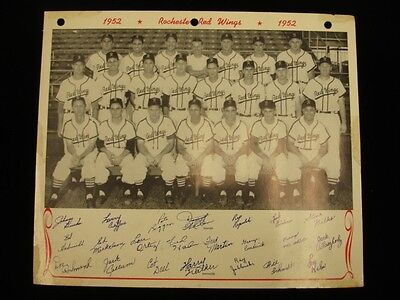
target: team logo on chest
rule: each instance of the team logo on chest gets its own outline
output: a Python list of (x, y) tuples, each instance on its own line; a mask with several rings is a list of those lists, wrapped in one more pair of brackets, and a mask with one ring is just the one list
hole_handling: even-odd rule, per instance
[(107, 70), (108, 68), (105, 63), (101, 64), (96, 64), (96, 69), (99, 73), (100, 72)]
[(270, 72), (270, 68), (269, 66), (263, 67), (265, 66), (258, 66), (256, 69), (255, 73), (254, 73), (255, 75), (259, 74), (268, 73)]
[(164, 130), (160, 130), (156, 131), (152, 131), (152, 133), (146, 133), (146, 139), (147, 141), (151, 141), (159, 138), (164, 138), (166, 135), (166, 131)]
[(238, 98), (238, 103), (242, 103), (250, 101), (255, 101), (260, 99), (260, 94), (245, 93), (245, 95), (239, 95)]
[(262, 144), (260, 143), (265, 143), (273, 141), (278, 139), (278, 134), (276, 133), (270, 133), (272, 134), (266, 133), (266, 135), (262, 136), (259, 137), (259, 143)]
[(220, 144), (223, 145), (227, 145), (227, 148), (231, 144), (233, 149), (235, 143), (240, 141), (240, 135), (226, 135), (226, 137), (222, 138)]
[(326, 96), (332, 95), (336, 95), (338, 93), (338, 89), (336, 88), (324, 88), (319, 91), (314, 91), (314, 95), (315, 99), (317, 99)]
[(204, 140), (205, 135), (203, 134), (194, 134), (189, 137), (186, 137), (185, 140), (185, 144), (192, 144), (200, 142), (203, 142)]
[(140, 96), (156, 94), (160, 92), (160, 88), (158, 87), (147, 87), (147, 86), (143, 88), (137, 88), (137, 94), (140, 98)]
[(231, 69), (235, 69), (238, 68), (238, 64), (236, 63), (225, 63), (222, 67), (220, 71), (221, 72), (226, 71)]
[(316, 134), (309, 133), (302, 135), (298, 135), (297, 140), (298, 144), (299, 143), (314, 142), (318, 140), (319, 136), (319, 134)]
[(135, 64), (131, 66), (127, 66), (126, 71), (127, 69), (127, 74), (130, 75), (132, 74), (130, 73), (137, 73), (143, 70), (143, 66), (142, 68), (141, 64)]
[(110, 146), (118, 148), (125, 148), (126, 134), (117, 135), (113, 134), (112, 136), (106, 136), (104, 142), (106, 146)]
[(172, 90), (171, 96), (176, 96), (180, 95), (189, 94), (191, 92), (191, 88), (189, 87), (179, 87), (177, 88)]
[(79, 134), (74, 138), (72, 139), (72, 143), (75, 145), (79, 146), (81, 143), (83, 147), (85, 143), (86, 142), (90, 139), (89, 134)]
[(294, 93), (286, 92), (288, 93), (282, 92), (278, 93), (280, 94), (272, 95), (272, 100), (275, 102), (286, 100), (293, 100), (294, 98)]
[(288, 65), (288, 69), (294, 69), (301, 68), (305, 68), (307, 64), (305, 61), (301, 61), (295, 62), (297, 61), (293, 61), (289, 64)]
[(87, 89), (82, 89), (78, 90), (78, 89), (72, 92), (67, 92), (66, 94), (68, 102), (69, 101), (76, 97), (83, 97), (88, 96), (89, 92), (89, 90)]
[(108, 94), (113, 92), (122, 91), (125, 89), (125, 85), (117, 84), (112, 84), (110, 85), (102, 88), (103, 94), (104, 95)]
[(208, 101), (219, 97), (223, 97), (225, 95), (225, 91), (210, 91), (209, 93), (205, 93), (205, 97), (204, 97), (203, 101)]

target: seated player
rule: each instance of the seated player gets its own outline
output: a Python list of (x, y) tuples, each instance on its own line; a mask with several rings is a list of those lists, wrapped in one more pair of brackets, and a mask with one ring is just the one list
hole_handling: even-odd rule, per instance
[(91, 117), (86, 114), (86, 100), (82, 97), (77, 97), (71, 100), (71, 105), (74, 112), (72, 118), (67, 121), (64, 125), (61, 134), (64, 141), (65, 154), (57, 164), (53, 174), (53, 178), (51, 194), (49, 206), (54, 206), (59, 197), (59, 190), (63, 183), (68, 177), (70, 173), (70, 169), (82, 166), (81, 174), (85, 182), (86, 190), (86, 203), (88, 208), (94, 206), (94, 193), (95, 161), (97, 154), (97, 149), (95, 149), (96, 140), (98, 136), (98, 126), (96, 121)]
[(98, 195), (99, 201), (102, 205), (107, 197), (108, 190), (107, 183), (110, 172), (108, 168), (114, 166), (120, 166), (122, 175), (121, 180), (123, 187), (123, 193), (125, 200), (125, 204), (129, 205), (131, 201), (135, 181), (133, 172), (136, 167), (133, 154), (134, 154), (136, 133), (133, 124), (122, 116), (123, 104), (123, 100), (119, 98), (114, 98), (110, 100), (110, 108), (111, 118), (102, 122), (99, 127), (99, 137), (97, 143), (98, 148), (100, 152), (96, 160), (96, 184), (98, 188)]
[(167, 117), (163, 116), (161, 108), (161, 98), (150, 98), (148, 102), (148, 115), (145, 119), (141, 120), (137, 126), (137, 136), (138, 140), (137, 144), (139, 153), (136, 158), (137, 165), (134, 171), (137, 179), (136, 183), (137, 189), (137, 197), (142, 203), (144, 195), (141, 188), (146, 177), (147, 173), (147, 168), (151, 166), (161, 168), (161, 176), (165, 183), (165, 200), (168, 207), (173, 207), (172, 187), (176, 176), (176, 170), (173, 151), (175, 143), (175, 135), (176, 131), (173, 122)]
[(270, 100), (265, 100), (260, 103), (261, 112), (263, 116), (260, 120), (256, 121), (253, 125), (250, 132), (250, 144), (253, 151), (249, 156), (249, 204), (250, 206), (255, 196), (255, 186), (260, 170), (263, 168), (267, 174), (271, 175), (273, 180), (278, 180), (280, 185), (279, 193), (280, 199), (285, 196), (285, 188), (287, 177), (286, 141), (287, 131), (285, 124), (280, 120), (275, 117), (276, 107), (274, 102)]
[(213, 139), (212, 123), (202, 116), (201, 115), (202, 102), (194, 97), (189, 103), (189, 117), (180, 122), (177, 131), (177, 150), (179, 154), (176, 160), (178, 194), (181, 199), (184, 197), (185, 179), (189, 175), (190, 169), (195, 170), (200, 173), (202, 180), (202, 190), (200, 194), (202, 198), (205, 198), (207, 193), (209, 196), (209, 189), (211, 182), (211, 176), (204, 176), (212, 170), (205, 170), (204, 166), (204, 162), (209, 161), (209, 164), (212, 163)]

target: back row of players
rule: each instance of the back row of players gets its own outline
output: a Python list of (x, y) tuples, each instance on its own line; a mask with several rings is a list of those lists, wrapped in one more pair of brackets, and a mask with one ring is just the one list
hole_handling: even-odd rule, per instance
[[(341, 82), (330, 75), (332, 68), (330, 59), (326, 57), (320, 58), (319, 65), (320, 75), (313, 79), (315, 65), (310, 55), (301, 48), (301, 38), (296, 33), (290, 36), (289, 41), (290, 49), (279, 54), (277, 62), (263, 51), (265, 41), (261, 36), (253, 39), (254, 53), (245, 60), (236, 52), (232, 50), (233, 38), (229, 33), (221, 35), (222, 50), (212, 58), (208, 58), (201, 54), (201, 40), (193, 40), (193, 54), (187, 57), (175, 51), (177, 39), (175, 34), (166, 35), (166, 48), (156, 56), (140, 53), (144, 38), (136, 34), (132, 39), (132, 47), (134, 51), (122, 59), (115, 51), (109, 51), (104, 55), (103, 50), (112, 48), (113, 38), (109, 34), (102, 36), (102, 51), (91, 56), (86, 66), (93, 71), (93, 80), (84, 75), (85, 61), (83, 55), (75, 55), (72, 65), (73, 75), (63, 82), (57, 95), (59, 103), (59, 111), (58, 134), (63, 137), (64, 124), (73, 117), (72, 100), (81, 97), (85, 99), (85, 106), (95, 119), (103, 123), (111, 117), (111, 99), (121, 99), (124, 118), (135, 123), (139, 131), (139, 122), (147, 117), (149, 100), (153, 98), (162, 99), (163, 114), (171, 118), (176, 127), (186, 122), (180, 122), (188, 117), (188, 102), (194, 98), (199, 100), (202, 115), (213, 124), (221, 123), (223, 106), (227, 99), (232, 98), (235, 105), (235, 111), (246, 126), (247, 133), (252, 131), (260, 116), (259, 105), (269, 99), (274, 105), (274, 112), (280, 120), (284, 122), (288, 130), (301, 114), (301, 105), (305, 97), (315, 100), (315, 107), (318, 119), (329, 133), (329, 161), (334, 162), (334, 174), (328, 174), (329, 183), (333, 185), (338, 182), (340, 171), (339, 140), (341, 132), (346, 132), (346, 123), (343, 97), (346, 92)], [(314, 128), (304, 136), (304, 146), (315, 138)], [(266, 127), (266, 136), (272, 134)], [(96, 59), (103, 62), (96, 63)], [(334, 194), (334, 189), (329, 193)]]

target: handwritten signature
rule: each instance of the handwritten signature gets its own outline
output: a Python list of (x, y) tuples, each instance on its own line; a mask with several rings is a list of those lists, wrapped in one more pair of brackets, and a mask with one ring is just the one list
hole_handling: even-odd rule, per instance
[(131, 261), (127, 263), (121, 263), (121, 260), (118, 253), (114, 258), (105, 258), (103, 262), (104, 266), (103, 272), (109, 276), (110, 276), (115, 272), (119, 270), (125, 269), (125, 268), (133, 266), (135, 264), (135, 260), (133, 257), (133, 261)]
[(313, 253), (309, 254), (308, 264), (307, 265), (308, 267), (311, 271), (311, 273), (316, 273), (325, 269), (326, 268), (326, 264), (325, 262), (321, 260), (317, 261), (314, 257)]
[(242, 240), (242, 244), (244, 247), (244, 251), (246, 251), (254, 249), (261, 247), (263, 247), (265, 245), (264, 241), (262, 241), (258, 238), (254, 238), (256, 239), (247, 240), (249, 239), (244, 239)]
[(307, 238), (300, 235), (300, 232), (297, 232), (297, 233), (287, 236), (283, 237), (282, 242), (283, 240), (283, 246), (284, 248), (299, 244), (307, 240)]
[(225, 240), (221, 242), (219, 242), (219, 237), (214, 237), (208, 236), (205, 241), (204, 244), (208, 249), (208, 252), (212, 253), (212, 252), (226, 248), (233, 245), (233, 242), (231, 242), (227, 240)]
[(75, 260), (73, 260), (71, 264), (63, 262), (62, 262), (60, 257), (56, 255), (53, 259), (54, 265), (55, 270), (61, 270), (61, 274), (62, 273), (66, 274), (76, 272), (83, 270), (86, 270), (93, 267), (91, 263), (92, 257), (89, 257), (85, 263), (81, 264), (77, 264)]
[(207, 228), (202, 226), (215, 222), (212, 220), (207, 221), (207, 217), (210, 215), (207, 213), (206, 214), (199, 216), (193, 217), (192, 213), (189, 211), (182, 211), (177, 215), (177, 219), (180, 221), (184, 221), (186, 222), (183, 228), (183, 230), (197, 229), (197, 228), (202, 227), (205, 229), (212, 229), (212, 226), (211, 228), (207, 227)]
[(84, 246), (84, 240), (80, 240), (79, 242), (75, 243), (68, 242), (64, 242), (62, 246), (58, 250), (58, 252), (61, 252), (66, 251), (71, 249), (80, 247)]
[(290, 269), (294, 266), (294, 262), (287, 263), (285, 264), (274, 258), (274, 259), (267, 261), (263, 266), (264, 269), (270, 269), (272, 274), (280, 273), (286, 271)]
[(185, 235), (180, 239), (177, 239), (176, 236), (174, 236), (167, 240), (167, 244), (168, 243), (171, 248), (172, 246), (173, 251), (178, 250), (178, 251), (183, 250), (189, 249), (195, 246), (200, 245), (192, 240), (188, 241), (188, 237), (189, 236)]
[(291, 223), (294, 220), (290, 219), (285, 219), (281, 217), (281, 213), (279, 212), (275, 213), (274, 213), (271, 221), (270, 222), (275, 225), (275, 227), (281, 226), (282, 225)]
[(148, 233), (155, 232), (153, 231), (160, 232), (164, 232), (166, 229), (167, 228), (173, 225), (175, 223), (169, 222), (169, 220), (165, 213), (163, 213), (159, 218), (156, 223), (149, 228)]
[(161, 241), (160, 240), (156, 241), (151, 241), (150, 238), (142, 237), (141, 233), (140, 233), (135, 236), (135, 237), (130, 243), (131, 246), (136, 246), (136, 250), (139, 252), (142, 252), (147, 249), (153, 249), (155, 253), (157, 251)]
[(233, 228), (238, 229), (243, 225), (252, 222), (251, 217), (244, 218), (242, 215), (235, 214), (232, 219), (233, 224)]
[(234, 260), (234, 265), (230, 265), (230, 268), (235, 276), (237, 275), (237, 271), (254, 266), (254, 263), (248, 259), (246, 258), (239, 258), (235, 257)]
[(117, 216), (112, 216), (111, 213), (107, 213), (109, 214), (103, 218), (102, 224), (108, 224), (108, 228), (113, 229), (115, 232), (119, 230), (119, 228), (127, 224), (126, 223), (126, 222), (122, 220), (121, 215)]
[(147, 264), (147, 268), (152, 270), (153, 271), (153, 275), (155, 275), (169, 271), (169, 262), (165, 263), (167, 264), (161, 265), (159, 264), (158, 257), (154, 258), (150, 258)]
[(182, 267), (179, 270), (185, 272), (185, 276), (191, 275), (195, 275), (200, 273), (210, 275), (214, 275), (214, 273), (203, 273), (206, 271), (217, 269), (218, 265), (211, 264), (207, 263), (206, 258), (207, 257), (203, 257), (202, 259), (195, 261), (191, 258), (188, 258), (188, 260), (184, 262)]
[(330, 237), (329, 235), (325, 233), (323, 236), (318, 235), (317, 238), (316, 250), (318, 251), (327, 248), (328, 250), (332, 250), (333, 246), (335, 246), (335, 244), (337, 248), (340, 248), (341, 247), (343, 242), (339, 233), (337, 237), (334, 236)]
[(112, 241), (111, 243), (109, 242), (108, 241), (106, 236), (103, 236), (99, 238), (96, 243), (90, 250), (94, 254), (98, 254), (106, 250), (110, 250), (115, 248), (119, 248), (121, 249), (125, 246), (125, 242), (116, 242)]
[(73, 217), (67, 217), (67, 215), (60, 215), (62, 216), (58, 216), (55, 220), (55, 223), (52, 228), (53, 229), (55, 229), (58, 225), (62, 224), (64, 229), (78, 226), (82, 224), (82, 221), (80, 217), (76, 220), (75, 221)]

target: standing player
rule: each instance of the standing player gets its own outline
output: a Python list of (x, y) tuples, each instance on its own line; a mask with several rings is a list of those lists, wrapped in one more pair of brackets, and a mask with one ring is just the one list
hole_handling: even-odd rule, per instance
[(179, 196), (183, 199), (186, 177), (189, 175), (190, 169), (195, 170), (200, 173), (202, 180), (202, 186), (203, 190), (200, 194), (204, 199), (206, 194), (209, 194), (209, 189), (211, 182), (211, 175), (205, 176), (212, 170), (206, 170), (203, 165), (212, 163), (213, 139), (212, 123), (202, 116), (201, 115), (202, 102), (194, 97), (189, 103), (189, 117), (180, 122), (177, 131), (177, 150), (179, 154), (177, 157), (176, 162), (178, 192)]
[(164, 114), (168, 116), (173, 120), (175, 125), (179, 125), (180, 121), (181, 121), (187, 117), (187, 110), (189, 101), (193, 98), (193, 92), (197, 84), (197, 79), (193, 76), (186, 72), (187, 63), (187, 59), (186, 55), (182, 54), (178, 54), (175, 59), (176, 63), (176, 72), (166, 78), (165, 83), (165, 87), (163, 91), (163, 104)]
[(287, 179), (286, 137), (287, 133), (286, 125), (275, 117), (276, 104), (270, 100), (265, 100), (260, 103), (261, 112), (263, 116), (260, 120), (256, 121), (252, 127), (250, 133), (250, 144), (253, 151), (249, 156), (249, 205), (253, 202), (255, 194), (255, 186), (261, 168), (264, 168), (266, 172), (272, 176), (272, 180), (278, 180), (280, 188), (279, 193), (280, 198), (285, 197), (285, 187)]
[(287, 129), (290, 129), (291, 126), (296, 119), (301, 116), (301, 110), (300, 106), (302, 101), (299, 85), (297, 83), (290, 81), (287, 77), (287, 63), (284, 61), (276, 61), (276, 71), (277, 79), (271, 82), (266, 88), (266, 99), (271, 100), (275, 103), (276, 107), (276, 112), (279, 119), (283, 121), (286, 125)]
[(209, 58), (207, 61), (207, 69), (208, 77), (201, 81), (199, 81), (193, 93), (196, 97), (202, 101), (203, 108), (206, 114), (207, 118), (215, 124), (221, 120), (222, 114), (222, 110), (223, 104), (226, 99), (231, 96), (231, 85), (228, 80), (218, 75), (218, 60), (215, 58)]
[(161, 98), (162, 94), (162, 89), (164, 88), (165, 82), (164, 78), (154, 71), (155, 59), (153, 54), (148, 53), (143, 56), (143, 72), (140, 72), (138, 76), (133, 77), (130, 84), (128, 88), (130, 92), (130, 101), (133, 108), (133, 114), (132, 118), (133, 122), (137, 125), (140, 121), (148, 116), (147, 105), (150, 98)]
[(300, 182), (302, 168), (317, 168), (324, 169), (327, 174), (329, 186), (329, 198), (333, 197), (335, 193), (335, 189), (340, 173), (339, 167), (336, 162), (332, 160), (326, 155), (328, 152), (328, 144), (329, 134), (325, 126), (315, 118), (316, 110), (316, 104), (314, 100), (306, 99), (302, 104), (302, 108), (303, 116), (298, 119), (292, 126), (288, 135), (288, 163), (290, 167), (288, 170), (288, 178), (289, 182), (293, 188), (293, 193), (294, 199), (301, 195)]
[(187, 57), (187, 60), (188, 64), (187, 69), (188, 73), (194, 76), (199, 80), (200, 79), (204, 79), (207, 75), (206, 68), (206, 64), (208, 57), (204, 55), (203, 56), (202, 50), (203, 52), (203, 43), (201, 39), (197, 38), (196, 38), (192, 40), (191, 51), (192, 49), (192, 54)]
[(158, 70), (158, 73), (165, 78), (169, 75), (172, 75), (175, 69), (174, 63), (175, 61), (175, 57), (179, 54), (176, 50), (177, 44), (177, 35), (174, 33), (167, 33), (165, 37), (165, 43), (166, 49), (161, 51), (156, 55), (155, 59), (155, 63)]
[[(330, 135), (328, 150), (327, 156), (337, 165), (339, 169), (341, 164), (340, 159), (340, 134), (347, 132), (346, 117), (346, 112), (344, 100), (344, 96), (346, 92), (345, 88), (340, 80), (330, 75), (332, 68), (332, 63), (330, 57), (322, 57), (319, 61), (319, 65), (320, 75), (310, 81), (307, 85), (303, 92), (306, 97), (315, 101), (316, 103), (317, 114), (316, 116), (319, 121), (325, 125)], [(339, 180), (339, 178), (328, 178), (329, 183), (333, 184)]]
[(229, 99), (224, 102), (223, 109), (223, 119), (214, 126), (214, 146), (215, 154), (213, 159), (204, 164), (204, 169), (208, 172), (202, 175), (206, 177), (211, 177), (216, 184), (220, 199), (220, 205), (225, 206), (227, 202), (227, 196), (225, 184), (226, 172), (226, 168), (235, 168), (235, 180), (236, 184), (235, 193), (237, 204), (243, 205), (243, 191), (248, 180), (248, 132), (247, 127), (244, 122), (237, 118), (237, 108), (234, 100)]
[(133, 190), (135, 181), (134, 176), (134, 171), (136, 167), (133, 155), (134, 154), (136, 133), (133, 124), (127, 120), (122, 116), (123, 106), (123, 100), (119, 98), (114, 98), (110, 100), (110, 108), (111, 118), (102, 122), (99, 127), (99, 135), (97, 145), (100, 152), (96, 160), (95, 168), (96, 170), (96, 177), (95, 181), (98, 187), (98, 192), (99, 202), (103, 204), (106, 199), (108, 190), (107, 183), (110, 172), (107, 167), (116, 166), (120, 166), (122, 176), (121, 181), (123, 185), (123, 194), (125, 199), (125, 203), (129, 205)]
[(121, 71), (127, 74), (132, 78), (135, 76), (139, 75), (139, 73), (143, 71), (142, 60), (145, 53), (143, 50), (143, 46), (144, 38), (140, 35), (136, 34), (132, 36), (131, 43), (132, 51), (122, 58), (119, 68)]
[[(113, 47), (114, 40), (112, 35), (110, 34), (104, 34), (101, 38), (101, 50), (95, 53), (90, 56), (86, 66), (92, 73), (93, 74), (92, 79), (96, 80), (98, 76), (106, 71), (108, 67), (107, 66), (106, 54), (111, 51), (112, 51)], [(119, 59), (123, 58), (119, 54)]]
[(235, 83), (232, 87), (232, 98), (237, 102), (238, 106), (238, 113), (241, 118), (245, 123), (249, 129), (259, 117), (259, 103), (265, 100), (265, 90), (263, 85), (255, 80), (254, 77), (255, 65), (253, 61), (243, 61), (243, 70), (244, 78)]
[(280, 53), (277, 58), (277, 62), (278, 61), (284, 60), (288, 65), (288, 76), (290, 80), (295, 82), (300, 85), (301, 90), (303, 90), (305, 86), (310, 79), (314, 78), (314, 74), (315, 64), (313, 59), (311, 55), (302, 49), (301, 50), (302, 41), (301, 32), (294, 32), (289, 35), (289, 49)]
[[(99, 90), (101, 91), (102, 97), (99, 101), (99, 109), (97, 119), (101, 122), (109, 118), (110, 118), (110, 100), (116, 98), (122, 99), (124, 105), (123, 116), (129, 120), (131, 120), (131, 112), (132, 108), (126, 98), (126, 94), (128, 90), (128, 86), (130, 83), (130, 77), (126, 73), (122, 73), (119, 69), (119, 55), (115, 52), (111, 51), (106, 54), (106, 59), (108, 68), (107, 71), (100, 74), (96, 81)], [(124, 109), (126, 108), (128, 112)]]
[(137, 179), (136, 185), (138, 189), (137, 194), (138, 199), (143, 199), (143, 193), (141, 189), (147, 174), (147, 168), (152, 166), (161, 168), (161, 176), (165, 183), (165, 200), (168, 207), (173, 207), (172, 187), (176, 176), (176, 169), (172, 151), (173, 151), (175, 143), (175, 135), (176, 131), (173, 122), (167, 117), (163, 116), (161, 108), (161, 99), (157, 98), (150, 98), (148, 102), (148, 111), (149, 115), (145, 119), (141, 120), (137, 126), (138, 147), (139, 153), (136, 158), (137, 166), (134, 171)]
[(265, 44), (265, 39), (261, 36), (257, 36), (253, 38), (253, 42), (254, 52), (244, 60), (254, 61), (256, 69), (255, 70), (256, 80), (261, 83), (265, 86), (272, 81), (272, 75), (275, 74), (275, 59), (267, 54), (264, 50)]
[(220, 68), (219, 72), (223, 74), (221, 75), (232, 83), (231, 84), (237, 81), (241, 78), (241, 74), (242, 66), (244, 60), (242, 56), (238, 53), (232, 49), (234, 43), (232, 34), (228, 33), (224, 33), (221, 37), (221, 51), (214, 56), (218, 61)]
[(61, 82), (60, 88), (55, 99), (58, 101), (58, 117), (57, 132), (59, 137), (61, 137), (61, 131), (65, 122), (72, 118), (74, 112), (72, 108), (72, 100), (77, 97), (83, 97), (86, 102), (87, 113), (95, 112), (97, 105), (97, 101), (101, 96), (101, 95), (97, 88), (94, 80), (84, 75), (85, 63), (84, 55), (78, 54), (73, 57), (72, 65), (73, 75)]
[(56, 167), (53, 173), (53, 178), (51, 194), (49, 205), (53, 206), (58, 199), (60, 187), (70, 174), (70, 168), (82, 166), (82, 178), (84, 178), (86, 190), (86, 196), (85, 196), (87, 207), (94, 207), (94, 193), (95, 171), (95, 161), (97, 154), (95, 147), (98, 134), (97, 122), (86, 114), (86, 102), (84, 98), (78, 96), (71, 100), (74, 112), (73, 117), (64, 124), (62, 132), (62, 136), (65, 144), (65, 153), (61, 160), (57, 163)]

